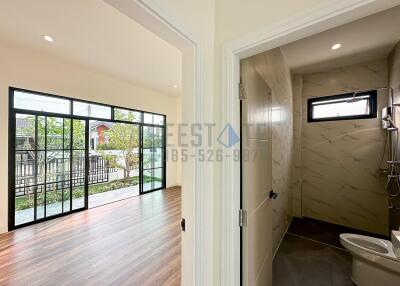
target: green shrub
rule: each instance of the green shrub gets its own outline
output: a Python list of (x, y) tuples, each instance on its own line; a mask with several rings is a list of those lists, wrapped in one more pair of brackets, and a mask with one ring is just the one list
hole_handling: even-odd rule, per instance
[[(125, 179), (117, 180), (105, 183), (89, 185), (89, 195), (101, 193), (115, 190), (139, 184), (139, 176), (131, 177)], [(22, 210), (32, 208), (34, 207), (34, 195), (28, 196), (23, 196), (15, 198), (15, 211)], [(61, 190), (55, 191), (56, 190), (47, 191), (46, 204), (50, 204), (58, 202), (62, 202), (62, 198), (63, 199)], [(82, 186), (80, 187), (74, 187), (73, 190), (72, 196), (74, 199), (84, 197), (84, 187)], [(44, 194), (37, 194), (37, 201), (39, 205), (44, 203)], [(64, 190), (64, 201), (69, 199), (69, 192)], [(147, 178), (145, 178), (145, 182), (147, 182)]]

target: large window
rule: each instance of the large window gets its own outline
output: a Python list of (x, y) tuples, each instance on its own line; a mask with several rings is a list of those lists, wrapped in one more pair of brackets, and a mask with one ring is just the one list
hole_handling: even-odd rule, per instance
[(123, 108), (18, 89), (10, 88), (10, 151), (12, 155), (10, 159), (10, 179), (9, 224), (11, 229), (134, 196), (165, 188), (166, 182), (165, 174), (166, 170), (165, 154), (166, 116), (164, 115)]
[(353, 93), (322, 97), (308, 99), (308, 122), (327, 121), (339, 120), (356, 119), (373, 118), (377, 116), (377, 109), (376, 105), (377, 99), (377, 91), (371, 91), (367, 92)]

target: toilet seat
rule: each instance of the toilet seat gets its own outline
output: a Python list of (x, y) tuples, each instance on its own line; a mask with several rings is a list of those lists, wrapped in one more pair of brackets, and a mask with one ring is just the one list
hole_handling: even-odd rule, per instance
[(347, 244), (345, 245), (356, 247), (361, 249), (372, 254), (396, 261), (399, 261), (394, 252), (392, 243), (390, 241), (373, 237), (366, 236), (354, 234), (345, 233), (340, 235), (341, 242)]
[(392, 242), (382, 239), (354, 234), (346, 233), (340, 235), (340, 240), (343, 246), (351, 252), (353, 258), (352, 267), (352, 279), (355, 284), (359, 286), (374, 286), (378, 285), (385, 286), (400, 285), (395, 283), (400, 283), (400, 259), (396, 255)]

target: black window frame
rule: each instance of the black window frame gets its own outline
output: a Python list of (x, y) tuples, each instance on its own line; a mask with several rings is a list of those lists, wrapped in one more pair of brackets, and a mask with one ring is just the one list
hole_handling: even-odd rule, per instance
[[(313, 118), (313, 103), (329, 100), (344, 99), (351, 99), (354, 95), (354, 93), (349, 93), (318, 97), (310, 98), (307, 101), (307, 122), (311, 123), (313, 122), (336, 121), (348, 120), (365, 119), (377, 118), (377, 90), (371, 90), (369, 91), (357, 92), (355, 96), (356, 98), (361, 96), (370, 95), (369, 102), (369, 114), (356, 115), (344, 116), (340, 116), (321, 118)], [(333, 102), (331, 103), (325, 103), (328, 104), (338, 103), (337, 102)]]
[[(71, 214), (79, 211), (88, 210), (88, 201), (86, 198), (84, 208), (74, 209), (71, 208), (69, 212), (62, 213), (55, 215), (34, 220), (23, 224), (15, 225), (15, 157), (16, 152), (15, 143), (16, 131), (15, 120), (16, 114), (26, 114), (38, 116), (53, 117), (75, 120), (83, 120), (86, 122), (85, 131), (85, 158), (86, 165), (85, 172), (87, 173), (85, 177), (85, 195), (88, 199), (88, 182), (89, 156), (90, 140), (88, 130), (90, 121), (94, 120), (101, 121), (128, 124), (139, 126), (139, 171), (139, 195), (145, 194), (161, 190), (166, 188), (166, 174), (167, 164), (166, 160), (167, 134), (167, 115), (153, 112), (107, 104), (75, 98), (20, 88), (9, 86), (9, 116), (8, 161), (8, 229), (9, 231)], [(142, 130), (144, 126), (160, 128), (163, 130), (163, 160), (162, 164), (163, 174), (162, 183), (161, 187), (143, 192), (143, 137)], [(43, 111), (15, 108), (14, 105), (14, 92), (22, 92), (51, 97), (69, 100), (70, 106), (69, 114), (65, 114)], [(73, 111), (73, 103), (76, 101), (91, 104), (99, 105), (111, 108), (111, 119), (93, 117), (89, 116), (75, 115)], [(141, 117), (139, 122), (134, 122), (126, 120), (121, 120), (115, 119), (115, 109), (122, 109), (140, 113)], [(144, 123), (143, 119), (145, 113), (161, 116), (163, 117), (163, 125)]]

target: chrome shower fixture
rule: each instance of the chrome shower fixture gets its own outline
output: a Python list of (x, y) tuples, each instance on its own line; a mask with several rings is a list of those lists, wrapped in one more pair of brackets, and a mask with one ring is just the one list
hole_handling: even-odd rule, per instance
[[(352, 98), (347, 100), (346, 102), (349, 103), (357, 102), (363, 99), (364, 98), (358, 97), (356, 97), (357, 94), (369, 91), (370, 90), (357, 90), (353, 92), (353, 94)], [(374, 90), (378, 91), (383, 90), (388, 90), (392, 91), (392, 88), (390, 87), (379, 87)]]
[(396, 131), (397, 129), (393, 121), (394, 108), (396, 107), (392, 106), (387, 106), (382, 109), (382, 127), (383, 129), (387, 129), (389, 131)]
[[(387, 166), (388, 166), (387, 173), (388, 171), (386, 189), (388, 200), (389, 206), (388, 204), (389, 209), (395, 208), (399, 211), (400, 207), (396, 206), (392, 199), (397, 199), (400, 195), (400, 175), (398, 167), (399, 165), (398, 153), (399, 137), (399, 132), (398, 128), (394, 125), (395, 117), (395, 110), (396, 106), (400, 106), (399, 104), (394, 104), (393, 90), (390, 86), (389, 88), (384, 88), (389, 91), (389, 106), (383, 107), (381, 116), (382, 120), (382, 128), (386, 130), (385, 135), (385, 145), (383, 153), (384, 155), (387, 139), (389, 144)], [(385, 158), (383, 154), (382, 159)]]

